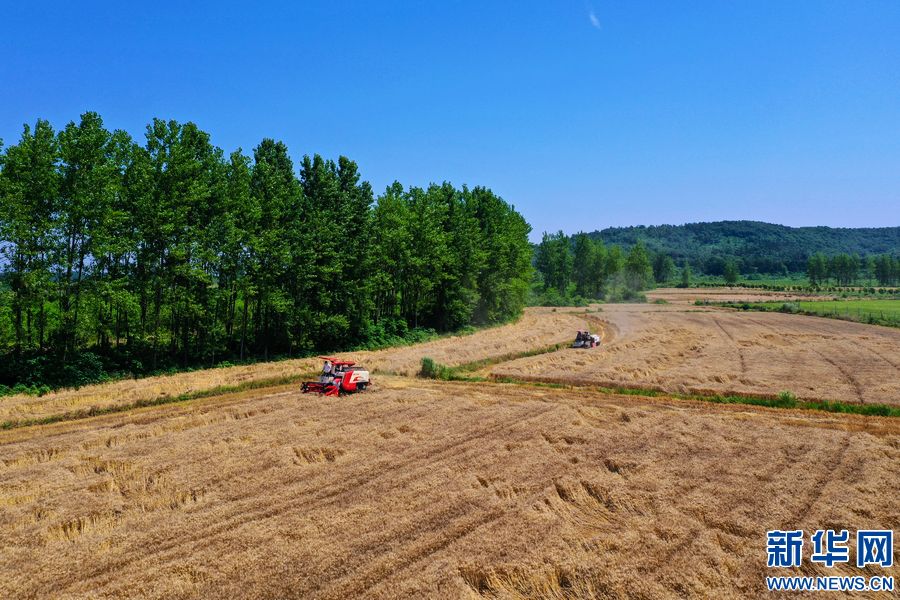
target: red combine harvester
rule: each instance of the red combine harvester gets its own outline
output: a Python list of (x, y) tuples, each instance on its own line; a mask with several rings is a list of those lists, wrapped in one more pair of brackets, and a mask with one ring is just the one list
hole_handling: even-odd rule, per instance
[(330, 372), (323, 370), (323, 374), (319, 381), (313, 381), (303, 382), (301, 387), (302, 393), (317, 393), (327, 396), (338, 396), (342, 394), (360, 392), (365, 391), (371, 382), (369, 372), (352, 361), (348, 361), (322, 356), (318, 357), (331, 364)]

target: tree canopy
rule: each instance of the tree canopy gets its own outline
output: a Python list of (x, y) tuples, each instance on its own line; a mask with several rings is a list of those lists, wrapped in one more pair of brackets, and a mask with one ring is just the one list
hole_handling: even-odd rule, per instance
[(0, 383), (79, 384), (108, 373), (140, 373), (233, 360), (351, 348), (397, 340), (416, 328), (449, 331), (473, 324), (497, 323), (517, 316), (525, 304), (532, 275), (530, 226), (512, 206), (486, 188), (434, 184), (422, 189), (393, 183), (378, 198), (350, 158), (327, 159), (314, 153), (294, 164), (284, 143), (264, 138), (248, 157), (240, 148), (226, 156), (196, 124), (153, 119), (139, 144), (123, 131), (108, 131), (99, 115), (89, 111), (57, 133), (46, 120), (24, 128), (20, 141), (0, 152)]

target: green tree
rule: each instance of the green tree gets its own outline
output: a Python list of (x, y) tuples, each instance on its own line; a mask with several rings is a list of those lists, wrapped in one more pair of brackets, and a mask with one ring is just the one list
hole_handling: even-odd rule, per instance
[(429, 186), (427, 193), (446, 206), (443, 224), (447, 248), (435, 291), (436, 295), (432, 321), (437, 329), (446, 331), (458, 328), (470, 323), (479, 300), (478, 287), (478, 276), (486, 262), (487, 252), (483, 245), (482, 236), (474, 210), (465, 195), (446, 182), (440, 186), (435, 185)]
[(198, 341), (203, 313), (209, 310), (212, 279), (204, 264), (206, 238), (203, 233), (214, 212), (217, 177), (220, 173), (221, 151), (211, 145), (208, 135), (192, 123), (183, 124), (155, 119), (147, 128), (147, 150), (152, 171), (151, 206), (145, 206), (141, 221), (152, 241), (150, 258), (153, 262), (153, 317), (152, 328), (153, 364), (157, 365), (162, 343), (166, 343), (170, 357), (179, 357), (185, 366), (191, 358), (193, 344)]
[(648, 253), (643, 243), (639, 241), (632, 248), (628, 254), (625, 263), (624, 273), (627, 287), (631, 290), (638, 291), (644, 290), (650, 288), (653, 284), (653, 270)]
[(732, 258), (726, 261), (724, 268), (723, 275), (725, 282), (729, 284), (733, 284), (737, 282), (739, 278), (739, 271), (736, 262)]
[(99, 114), (89, 112), (82, 115), (78, 125), (71, 121), (59, 135), (62, 162), (60, 195), (56, 212), (57, 241), (55, 263), (61, 321), (60, 342), (63, 354), (62, 363), (66, 364), (66, 357), (77, 347), (83, 296), (90, 294), (95, 305), (94, 328), (101, 345), (108, 346), (112, 327), (110, 275), (113, 267), (110, 263), (117, 253), (116, 236), (121, 234), (121, 221), (125, 218), (116, 201), (122, 194), (122, 164), (131, 139), (122, 132), (116, 138), (105, 128)]
[(341, 287), (340, 294), (344, 312), (348, 315), (349, 325), (349, 339), (341, 341), (345, 345), (358, 338), (367, 328), (373, 306), (367, 289), (368, 273), (367, 268), (369, 259), (368, 250), (371, 244), (372, 227), (371, 208), (374, 201), (374, 195), (370, 184), (362, 180), (357, 163), (344, 156), (338, 158), (336, 175), (339, 183), (340, 204), (338, 211), (345, 238), (340, 246), (344, 271), (339, 280)]
[(828, 270), (831, 276), (835, 278), (839, 285), (850, 285), (857, 280), (861, 262), (858, 256), (843, 253), (833, 256), (828, 262)]
[(664, 283), (668, 281), (673, 277), (675, 270), (675, 264), (672, 258), (666, 254), (658, 253), (654, 256), (653, 263), (653, 270), (654, 280), (658, 283)]
[(870, 285), (875, 278), (875, 274), (876, 258), (873, 256), (868, 256), (861, 259), (861, 267), (865, 272), (865, 277), (868, 281)]
[(510, 319), (520, 314), (525, 304), (532, 275), (532, 264), (533, 250), (528, 238), (532, 228), (514, 208), (487, 188), (477, 187), (470, 190), (462, 188), (472, 206), (479, 225), (484, 246), (488, 251), (484, 266), (478, 277), (478, 304), (473, 319), (479, 323), (496, 323)]
[(409, 190), (407, 197), (410, 221), (407, 228), (409, 239), (410, 254), (406, 274), (403, 280), (402, 295), (405, 317), (412, 327), (419, 327), (433, 311), (436, 288), (440, 281), (440, 273), (446, 269), (447, 237), (441, 225), (446, 216), (447, 207), (420, 188), (414, 187)]
[(889, 255), (885, 254), (875, 258), (874, 267), (874, 274), (879, 284), (883, 286), (896, 285), (900, 276), (900, 258), (895, 258)]
[(617, 245), (612, 245), (608, 250), (606, 254), (605, 267), (605, 275), (607, 279), (612, 278), (622, 271), (624, 266), (624, 259), (621, 247)]
[(209, 225), (210, 247), (216, 259), (213, 264), (217, 295), (212, 318), (213, 329), (209, 346), (210, 362), (215, 365), (216, 351), (225, 354), (237, 350), (242, 359), (246, 348), (246, 328), (252, 279), (250, 273), (253, 266), (251, 261), (252, 235), (258, 228), (259, 216), (258, 205), (251, 199), (251, 160), (238, 149), (230, 154), (218, 192), (219, 208)]
[(550, 234), (544, 233), (541, 242), (537, 248), (535, 263), (538, 270), (543, 276), (545, 287), (555, 289), (560, 295), (565, 297), (574, 272), (574, 258), (570, 239), (560, 230), (557, 234)]
[(131, 286), (133, 278), (135, 235), (134, 217), (127, 186), (129, 168), (139, 147), (125, 131), (112, 131), (104, 160), (105, 168), (109, 170), (101, 181), (106, 182), (103, 207), (91, 237), (92, 271), (91, 293), (93, 298), (93, 327), (85, 330), (94, 332), (102, 348), (108, 350), (112, 343), (117, 349), (123, 342), (128, 343), (132, 340), (130, 325), (137, 310), (136, 297)]
[(604, 287), (608, 279), (608, 274), (606, 270), (607, 264), (607, 249), (601, 240), (591, 240), (591, 250), (587, 272), (587, 277), (588, 283), (586, 287), (587, 297), (594, 298), (600, 298)]
[(820, 253), (813, 254), (815, 255), (810, 256), (807, 262), (807, 277), (812, 285), (817, 285), (825, 282), (828, 275), (828, 265), (826, 257)]
[[(249, 235), (251, 239), (255, 296), (251, 297), (254, 335), (257, 351), (267, 359), (274, 347), (283, 347), (290, 342), (289, 332), (293, 332), (295, 338), (307, 331), (318, 340), (325, 337), (324, 324), (316, 323), (309, 318), (291, 318), (295, 310), (327, 312), (331, 301), (329, 294), (335, 274), (340, 271), (340, 266), (322, 258), (317, 264), (313, 253), (317, 248), (322, 256), (331, 258), (335, 243), (323, 232), (329, 217), (326, 210), (312, 204), (317, 201), (324, 203), (324, 199), (307, 196), (297, 179), (285, 144), (266, 137), (254, 150), (254, 163), (250, 183), (251, 203), (259, 217)], [(338, 184), (332, 179), (324, 183), (336, 197)], [(307, 296), (305, 291), (318, 289), (318, 293)], [(298, 306), (305, 300), (307, 306)], [(317, 188), (313, 193), (321, 194)]]
[(373, 321), (381, 330), (382, 334), (391, 335), (402, 333), (406, 325), (401, 309), (401, 294), (403, 286), (403, 278), (411, 259), (410, 237), (407, 232), (411, 219), (403, 187), (399, 182), (393, 182), (377, 200), (372, 216), (373, 226), (371, 249), (371, 273), (369, 281), (373, 304)]
[(573, 249), (573, 259), (572, 274), (575, 287), (575, 294), (585, 298), (596, 296), (598, 282), (596, 278), (595, 265), (595, 256), (597, 252), (594, 242), (584, 232), (574, 235), (571, 242)]
[(58, 208), (59, 173), (57, 167), (59, 159), (59, 143), (48, 121), (38, 120), (33, 130), (25, 124), (19, 144), (7, 148), (2, 171), (4, 198), (0, 206), (0, 233), (6, 244), (3, 250), (9, 262), (8, 282), (11, 293), (11, 315), (13, 319), (14, 343), (17, 356), (25, 349), (44, 349), (48, 332), (48, 301), (52, 296), (52, 255), (55, 245), (54, 219)]
[(687, 288), (691, 287), (692, 281), (692, 274), (691, 269), (689, 265), (686, 260), (681, 270), (681, 277), (679, 287), (683, 288)]

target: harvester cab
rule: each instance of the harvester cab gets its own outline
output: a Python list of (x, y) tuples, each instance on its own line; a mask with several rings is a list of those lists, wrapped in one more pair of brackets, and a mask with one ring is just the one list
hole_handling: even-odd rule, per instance
[(369, 372), (364, 368), (351, 361), (341, 360), (336, 358), (322, 356), (321, 358), (325, 363), (322, 376), (319, 381), (311, 381), (303, 382), (301, 387), (302, 393), (317, 393), (327, 396), (337, 396), (348, 393), (364, 392), (371, 382)]

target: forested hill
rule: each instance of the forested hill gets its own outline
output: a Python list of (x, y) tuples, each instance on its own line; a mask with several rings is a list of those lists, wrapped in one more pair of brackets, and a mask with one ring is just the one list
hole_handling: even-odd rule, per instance
[(866, 228), (792, 227), (752, 221), (722, 221), (681, 225), (641, 226), (605, 229), (588, 234), (593, 238), (599, 238), (606, 244), (616, 244), (628, 247), (640, 240), (652, 251), (670, 255), (680, 266), (686, 259), (694, 268), (710, 274), (721, 274), (726, 260), (737, 260), (743, 272), (779, 273), (805, 271), (808, 257), (816, 253), (830, 255), (844, 253), (863, 256), (900, 253), (900, 227)]

